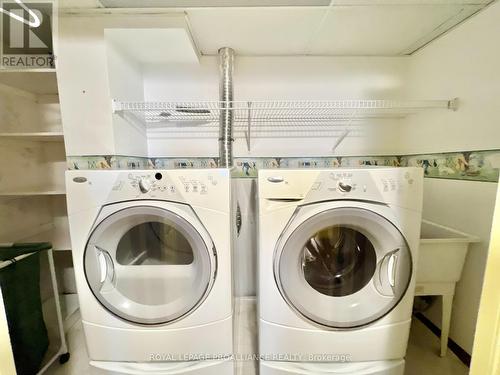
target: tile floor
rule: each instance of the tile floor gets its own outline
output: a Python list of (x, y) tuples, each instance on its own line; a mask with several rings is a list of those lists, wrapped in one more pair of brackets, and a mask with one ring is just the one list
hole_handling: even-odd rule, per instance
[[(414, 319), (412, 325), (406, 361), (406, 368), (405, 375), (468, 375), (468, 368), (451, 352), (444, 358), (439, 357), (439, 339), (419, 321)], [(48, 371), (48, 375), (102, 375), (102, 372), (98, 372), (88, 365), (88, 359), (84, 341), (84, 334), (80, 320), (68, 331), (68, 344), (71, 355), (70, 361), (64, 365), (54, 364)], [(243, 300), (239, 305), (239, 321), (238, 347), (241, 354), (252, 353), (256, 347), (255, 335), (248, 334), (256, 331), (255, 312), (255, 304), (252, 299)], [(241, 362), (237, 367), (237, 375), (251, 375), (256, 374), (256, 364), (251, 362)]]
[(448, 350), (447, 356), (443, 358), (439, 357), (440, 347), (440, 340), (421, 322), (414, 317), (412, 324), (406, 358), (405, 375), (467, 375), (470, 369), (460, 361), (452, 351)]

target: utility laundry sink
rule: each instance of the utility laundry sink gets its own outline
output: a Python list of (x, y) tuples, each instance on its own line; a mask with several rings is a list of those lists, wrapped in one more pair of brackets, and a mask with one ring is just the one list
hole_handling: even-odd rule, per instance
[(421, 234), (417, 272), (417, 283), (455, 283), (459, 281), (463, 267), (469, 243), (479, 242), (479, 238), (423, 219), (421, 229)]
[(421, 227), (421, 235), (416, 278), (415, 296), (422, 296), (429, 295), (442, 296), (441, 343), (440, 355), (445, 356), (447, 351), (448, 339), (452, 310), (453, 299), (455, 290), (455, 285), (460, 279), (469, 244), (473, 242), (479, 242), (479, 238), (457, 230), (425, 220), (423, 220)]

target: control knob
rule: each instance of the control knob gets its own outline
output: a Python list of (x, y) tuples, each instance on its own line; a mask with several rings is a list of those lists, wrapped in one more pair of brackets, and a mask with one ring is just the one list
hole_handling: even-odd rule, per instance
[(147, 179), (140, 179), (139, 184), (139, 188), (142, 193), (147, 193), (151, 188), (151, 182)]
[(346, 192), (350, 192), (352, 189), (352, 185), (349, 184), (341, 181), (339, 181), (338, 186), (339, 191), (346, 193)]

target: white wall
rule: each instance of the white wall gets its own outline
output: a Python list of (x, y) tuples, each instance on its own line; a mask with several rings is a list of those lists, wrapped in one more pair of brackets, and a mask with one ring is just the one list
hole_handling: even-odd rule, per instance
[(429, 45), (411, 58), (409, 67), (408, 94), (411, 98), (434, 99), (459, 97), (459, 108), (457, 112), (443, 111), (432, 113), (424, 113), (410, 118), (403, 146), (408, 153), (417, 153), (485, 149), (498, 149), (500, 145), (500, 107), (499, 103), (500, 91), (500, 50), (495, 44), (500, 34), (500, 3), (497, 2), (446, 35)]
[[(362, 57), (348, 58), (326, 57), (241, 57), (236, 56), (234, 72), (234, 100), (315, 100), (379, 98), (398, 99), (401, 95), (405, 81), (408, 58), (372, 58)], [(156, 101), (203, 100), (218, 100), (219, 70), (217, 57), (202, 57), (199, 64), (144, 67), (145, 93), (146, 100)], [(244, 139), (237, 139), (234, 146), (234, 156), (329, 156), (335, 139), (315, 138), (317, 139), (257, 139), (252, 142), (252, 150), (248, 153)], [(336, 151), (335, 155), (378, 155), (399, 152), (400, 120), (370, 121), (364, 138), (347, 138)], [(169, 140), (156, 135), (149, 138), (149, 154), (153, 156), (217, 156), (217, 135), (208, 140)]]
[(65, 142), (67, 155), (84, 155), (115, 154), (113, 129), (111, 125), (111, 97), (109, 93), (103, 24), (103, 20), (87, 17), (70, 17), (60, 16), (59, 21), (58, 49), (56, 62), (58, 73), (58, 87), (65, 138)]
[[(426, 179), (424, 185), (424, 218), (439, 223), (452, 227), (477, 236), (481, 239), (480, 243), (470, 245), (461, 279), (457, 285), (453, 308), (452, 321), (450, 337), (470, 354), (472, 349), (483, 278), (486, 261), (496, 194), (497, 184), (480, 182)], [(426, 314), (436, 325), (440, 326), (441, 316), (441, 305), (440, 301)]]
[[(87, 15), (63, 14), (59, 19), (57, 60), (59, 92), (67, 155), (116, 155), (147, 156), (147, 145), (144, 130), (113, 117), (111, 100), (116, 95), (131, 100), (141, 99), (140, 91), (138, 96), (130, 96), (131, 91), (125, 92), (132, 87), (137, 89), (136, 78), (141, 75), (133, 59), (123, 58), (123, 54), (106, 41), (105, 29), (153, 29), (158, 28), (163, 29), (171, 27), (182, 30), (185, 20), (184, 15), (133, 15), (120, 14), (116, 15), (102, 14)], [(118, 95), (118, 91), (123, 91), (125, 95)]]
[[(416, 153), (486, 149), (500, 149), (500, 106), (498, 102), (500, 95), (500, 50), (496, 44), (500, 30), (500, 3), (497, 2), (443, 37), (429, 45), (411, 58), (409, 69), (408, 96), (415, 98), (438, 99), (460, 97), (460, 109), (456, 112), (440, 112), (421, 114), (410, 118), (406, 126), (402, 146), (406, 153)], [(497, 184), (491, 183), (426, 179), (425, 183), (424, 218), (480, 236), (482, 243), (471, 246), (461, 280), (457, 287), (450, 337), (471, 354), (489, 238)], [(439, 326), (439, 304), (427, 314)]]
[[(111, 98), (122, 101), (144, 101), (143, 86), (143, 80), (141, 66), (134, 57), (121, 50), (107, 35), (120, 31), (108, 29), (104, 31), (106, 43), (106, 50), (108, 78), (108, 82)], [(115, 149), (114, 153), (118, 155), (122, 155), (147, 156), (147, 144), (145, 127), (139, 124), (128, 122), (117, 114), (113, 114), (112, 119)]]

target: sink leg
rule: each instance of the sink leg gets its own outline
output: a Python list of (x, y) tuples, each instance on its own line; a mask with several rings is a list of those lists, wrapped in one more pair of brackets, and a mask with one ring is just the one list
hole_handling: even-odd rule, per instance
[(442, 295), (442, 317), (441, 342), (441, 347), (440, 356), (442, 357), (446, 356), (448, 343), (449, 332), (451, 320), (452, 307), (453, 299), (453, 294), (449, 295)]

